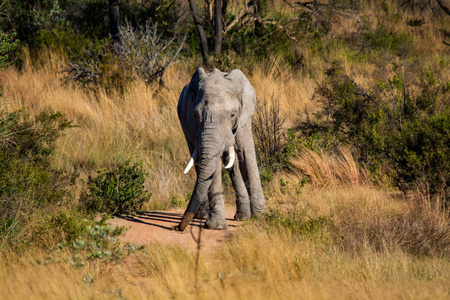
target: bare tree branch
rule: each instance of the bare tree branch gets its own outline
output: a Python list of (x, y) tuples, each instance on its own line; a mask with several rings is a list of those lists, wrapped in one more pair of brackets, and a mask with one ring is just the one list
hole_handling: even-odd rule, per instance
[(299, 40), (293, 36), (292, 35), (288, 30), (277, 22), (269, 20), (262, 20), (261, 23), (266, 24), (270, 24), (276, 26), (278, 28), (290, 39), (297, 42)]
[(436, 0), (436, 1), (439, 5), (446, 13), (446, 14), (450, 15), (450, 8), (445, 5), (442, 0)]
[(224, 29), (223, 35), (224, 35), (239, 22), (243, 20), (244, 18), (248, 16), (248, 12), (246, 9), (242, 9), (239, 13)]
[(134, 70), (145, 82), (150, 83), (155, 81), (159, 81), (160, 85), (164, 86), (163, 76), (167, 67), (174, 63), (178, 56), (186, 40), (186, 36), (182, 38), (180, 43), (176, 49), (173, 49), (172, 44), (177, 38), (177, 36), (167, 39), (163, 38), (162, 34), (158, 33), (158, 24), (149, 22), (143, 27), (138, 27), (135, 31), (128, 22), (121, 30), (122, 34), (122, 43), (117, 46), (117, 51), (121, 60), (128, 62)]

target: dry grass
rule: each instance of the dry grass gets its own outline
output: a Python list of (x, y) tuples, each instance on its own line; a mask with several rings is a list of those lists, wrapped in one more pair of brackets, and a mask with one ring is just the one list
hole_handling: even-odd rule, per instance
[[(147, 245), (145, 250), (129, 257), (120, 264), (91, 261), (85, 267), (77, 269), (62, 262), (43, 265), (29, 262), (38, 257), (44, 257), (43, 253), (34, 254), (24, 258), (19, 262), (0, 265), (0, 298), (11, 299), (75, 299), (86, 298), (105, 299), (116, 298), (119, 288), (122, 296), (128, 299), (165, 299), (172, 298), (195, 299), (249, 299), (350, 299), (446, 299), (450, 296), (448, 286), (450, 279), (450, 262), (445, 255), (418, 256), (388, 243), (389, 236), (382, 237), (386, 241), (384, 249), (374, 248), (369, 235), (352, 236), (356, 232), (381, 232), (382, 227), (371, 226), (391, 219), (392, 215), (404, 216), (409, 210), (409, 204), (394, 198), (384, 191), (356, 185), (351, 188), (305, 189), (300, 197), (289, 192), (269, 196), (269, 204), (274, 205), (276, 201), (283, 201), (292, 208), (303, 210), (312, 217), (327, 214), (333, 221), (334, 226), (325, 228), (317, 234), (297, 234), (287, 227), (270, 225), (257, 221), (250, 222), (236, 231), (216, 253), (202, 254), (197, 275), (195, 271), (195, 254), (175, 246)], [(351, 239), (358, 249), (344, 246), (350, 244), (347, 239)], [(337, 229), (343, 240), (336, 239), (335, 233)]]
[(339, 184), (343, 185), (348, 184), (368, 183), (367, 177), (364, 171), (358, 166), (353, 157), (350, 150), (345, 148), (341, 149), (336, 153), (332, 155), (328, 155), (324, 153), (319, 154), (306, 148), (303, 149), (301, 154), (291, 160), (294, 170), (299, 176), (308, 178), (311, 184), (318, 187), (328, 187), (331, 185)]

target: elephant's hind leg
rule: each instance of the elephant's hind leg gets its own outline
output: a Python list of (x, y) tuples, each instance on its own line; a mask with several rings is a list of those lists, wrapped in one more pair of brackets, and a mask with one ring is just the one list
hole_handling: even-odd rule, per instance
[(264, 214), (265, 210), (265, 199), (261, 184), (257, 163), (254, 143), (252, 134), (250, 129), (251, 127), (249, 124), (248, 130), (242, 131), (241, 135), (237, 136), (237, 141), (241, 149), (239, 154), (240, 170), (248, 192), (250, 200), (251, 216)]
[(223, 230), (229, 228), (226, 222), (225, 213), (225, 207), (223, 194), (222, 187), (222, 178), (221, 173), (222, 165), (220, 160), (218, 160), (218, 164), (212, 180), (211, 185), (208, 192), (209, 208), (209, 215), (206, 222), (205, 227), (209, 229)]

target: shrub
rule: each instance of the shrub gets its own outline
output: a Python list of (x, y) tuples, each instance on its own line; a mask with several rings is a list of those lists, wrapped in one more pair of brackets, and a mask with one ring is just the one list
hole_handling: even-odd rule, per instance
[(406, 33), (399, 33), (389, 32), (386, 28), (381, 27), (374, 31), (368, 31), (363, 34), (364, 45), (370, 49), (375, 51), (380, 50), (389, 51), (396, 54), (401, 55), (407, 54), (411, 52), (413, 48), (413, 36)]
[(66, 174), (51, 168), (49, 159), (55, 148), (55, 143), (62, 131), (72, 125), (63, 115), (49, 111), (44, 111), (40, 113), (33, 119), (23, 110), (10, 113), (0, 112), (0, 238), (1, 244), (0, 249), (7, 245), (13, 250), (29, 242), (29, 229), (33, 224), (33, 213), (44, 210), (50, 205), (56, 205), (62, 202), (67, 195), (67, 188), (70, 184), (70, 177)]
[(318, 87), (315, 96), (322, 106), (321, 110), (315, 115), (315, 119), (301, 122), (298, 128), (302, 132), (304, 140), (318, 139), (320, 145), (350, 145), (356, 159), (373, 171), (386, 170), (392, 177), (396, 185), (405, 193), (425, 185), (432, 195), (440, 196), (442, 201), (448, 204), (449, 194), (450, 163), (448, 159), (450, 155), (450, 93), (449, 83), (445, 83), (437, 79), (432, 72), (428, 71), (424, 73), (418, 86), (419, 93), (410, 92), (413, 88), (407, 89), (402, 76), (395, 76), (391, 79), (382, 81), (371, 91), (364, 90), (343, 72), (342, 68), (336, 64), (327, 71), (327, 79)]
[(18, 40), (16, 39), (16, 35), (15, 33), (11, 34), (3, 33), (5, 32), (0, 32), (0, 71), (8, 67), (14, 60), (12, 57), (12, 51), (13, 53), (16, 49), (18, 45)]
[(92, 47), (92, 42), (83, 35), (76, 31), (73, 27), (69, 22), (62, 22), (48, 29), (42, 29), (40, 30), (36, 39), (37, 46), (40, 48), (46, 47), (53, 50), (60, 49), (66, 49), (68, 48), (72, 51), (68, 53), (69, 58), (73, 58), (74, 54), (80, 55), (84, 52), (86, 48)]
[(316, 218), (312, 218), (306, 215), (304, 212), (294, 209), (287, 212), (280, 211), (280, 210), (271, 208), (260, 221), (264, 222), (268, 226), (275, 228), (284, 228), (290, 231), (295, 234), (306, 235), (312, 236), (318, 234), (327, 229), (331, 229), (333, 226), (333, 221), (327, 216), (320, 216)]
[(25, 108), (11, 113), (5, 113), (0, 111), (0, 145), (2, 152), (15, 158), (26, 160), (35, 161), (48, 162), (48, 158), (53, 152), (56, 146), (56, 141), (60, 136), (62, 131), (73, 126), (71, 122), (64, 117), (61, 113), (45, 110), (36, 115), (33, 120), (29, 115)]
[[(105, 45), (102, 47), (89, 47), (92, 49), (81, 54), (72, 52), (72, 48), (70, 46), (72, 57), (67, 61), (68, 67), (65, 68), (66, 78), (81, 83), (84, 87), (99, 84), (107, 88), (115, 88), (123, 91), (132, 80), (140, 78), (148, 84), (157, 82), (162, 86), (164, 86), (163, 76), (168, 66), (175, 63), (186, 39), (182, 38), (179, 44), (176, 43), (177, 35), (175, 35), (170, 38), (164, 38), (162, 34), (158, 28), (158, 24), (153, 24), (149, 22), (144, 26), (134, 29), (129, 23), (121, 28), (121, 40), (111, 45)], [(114, 48), (112, 52), (110, 48)]]
[(170, 38), (163, 38), (162, 34), (158, 31), (158, 23), (147, 22), (144, 27), (138, 26), (135, 30), (129, 23), (125, 26), (121, 27), (121, 42), (114, 45), (120, 59), (132, 68), (131, 72), (134, 72), (147, 83), (151, 83), (159, 81), (160, 85), (164, 87), (163, 77), (167, 67), (175, 62), (185, 42), (185, 36), (177, 46), (174, 42), (177, 38), (177, 34)]
[(255, 138), (255, 144), (258, 161), (261, 167), (268, 168), (272, 171), (275, 171), (284, 168), (289, 168), (289, 158), (295, 155), (297, 150), (295, 143), (295, 136), (292, 130), (287, 130), (285, 127), (286, 117), (280, 110), (280, 105), (278, 99), (272, 98), (270, 105), (266, 99), (259, 100), (258, 110), (253, 118), (253, 131)]
[[(58, 216), (56, 219), (57, 222), (61, 221), (60, 225), (76, 229), (76, 235), (72, 236), (47, 248), (47, 254), (43, 257), (37, 258), (35, 263), (42, 264), (51, 264), (64, 262), (79, 269), (85, 267), (89, 266), (89, 262), (104, 263), (120, 263), (122, 259), (135, 252), (144, 249), (144, 246), (138, 246), (127, 243), (123, 246), (117, 237), (124, 232), (124, 227), (114, 227), (103, 225), (94, 224), (81, 219), (77, 216), (72, 220), (66, 218), (63, 213), (63, 217)], [(82, 279), (86, 282), (95, 282), (95, 276), (93, 277), (88, 274)], [(77, 219), (81, 220), (82, 225), (75, 224)], [(46, 228), (40, 228), (41, 233)]]
[(146, 173), (142, 170), (142, 163), (132, 164), (128, 160), (110, 171), (106, 170), (98, 171), (98, 177), (89, 176), (87, 184), (88, 190), (83, 192), (81, 196), (82, 207), (89, 213), (98, 213), (115, 214), (134, 213), (142, 209), (144, 202), (149, 201), (151, 195), (148, 191), (144, 191), (144, 185)]

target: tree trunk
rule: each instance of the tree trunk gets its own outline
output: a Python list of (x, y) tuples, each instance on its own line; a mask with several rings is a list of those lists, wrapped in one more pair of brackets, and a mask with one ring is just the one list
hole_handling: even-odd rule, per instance
[(255, 30), (254, 29), (255, 34), (258, 38), (262, 37), (264, 35), (264, 31), (263, 24), (261, 21), (261, 17), (262, 13), (261, 12), (261, 0), (255, 0), (254, 7), (254, 16), (256, 17), (254, 22)]
[(219, 56), (221, 52), (222, 42), (222, 30), (223, 26), (222, 19), (222, 0), (215, 0), (215, 26), (214, 45), (214, 49), (215, 55)]
[(202, 25), (201, 19), (198, 13), (194, 0), (188, 0), (189, 2), (190, 7), (192, 16), (193, 16), (194, 22), (196, 26), (197, 33), (199, 37), (200, 41), (201, 55), (202, 53), (203, 63), (205, 67), (205, 68), (210, 69), (210, 61), (209, 57), (207, 41), (206, 37), (205, 32)]
[(110, 34), (112, 39), (114, 43), (119, 43), (121, 42), (120, 25), (120, 16), (119, 5), (120, 0), (109, 0), (109, 24)]

